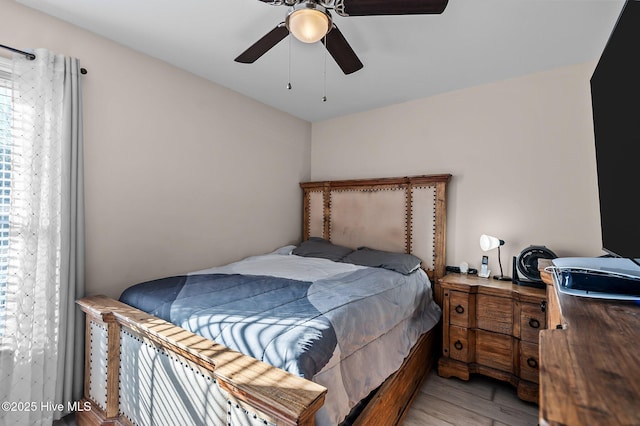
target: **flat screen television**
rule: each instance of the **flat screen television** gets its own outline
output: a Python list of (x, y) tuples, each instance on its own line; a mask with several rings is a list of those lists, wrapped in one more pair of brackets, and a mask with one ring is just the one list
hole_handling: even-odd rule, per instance
[(640, 0), (627, 0), (591, 78), (591, 92), (596, 154), (601, 226), (603, 250), (612, 256), (630, 259), (639, 265), (640, 255)]

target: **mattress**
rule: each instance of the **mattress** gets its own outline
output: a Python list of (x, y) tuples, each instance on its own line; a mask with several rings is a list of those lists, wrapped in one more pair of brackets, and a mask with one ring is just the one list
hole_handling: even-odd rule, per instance
[(316, 382), (328, 388), (325, 404), (316, 415), (317, 425), (334, 425), (340, 423), (356, 403), (365, 397), (398, 368), (420, 336), (437, 324), (442, 312), (432, 299), (431, 285), (426, 274), (420, 269), (407, 275), (381, 268), (373, 268), (319, 258), (292, 255), (292, 247), (288, 246), (271, 253), (247, 258), (227, 265), (138, 284), (125, 290), (119, 300), (200, 335), (292, 373)]

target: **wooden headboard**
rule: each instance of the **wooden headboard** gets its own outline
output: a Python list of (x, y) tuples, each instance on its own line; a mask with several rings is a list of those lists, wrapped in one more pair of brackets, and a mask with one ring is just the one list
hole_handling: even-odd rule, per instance
[[(406, 177), (329, 181), (305, 182), (300, 184), (304, 192), (304, 220), (303, 239), (314, 236), (324, 238), (334, 243), (352, 248), (363, 246), (390, 251), (411, 253), (422, 259), (422, 266), (434, 283), (445, 274), (446, 222), (446, 186), (451, 178), (450, 174)], [(437, 303), (440, 297), (436, 294)]]

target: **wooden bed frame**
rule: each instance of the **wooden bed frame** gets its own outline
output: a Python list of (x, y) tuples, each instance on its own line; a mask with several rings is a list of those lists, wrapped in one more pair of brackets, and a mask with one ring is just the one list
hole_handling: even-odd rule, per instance
[[(323, 405), (326, 391), (324, 387), (237, 352), (134, 308), (104, 296), (91, 296), (77, 302), (86, 315), (85, 377), (83, 409), (75, 414), (78, 425), (182, 424), (279, 425), (314, 425), (316, 411)], [(303, 237), (320, 236), (339, 244), (355, 248), (362, 245), (384, 250), (410, 252), (420, 257), (434, 287), (434, 299), (441, 306), (441, 292), (437, 281), (445, 272), (446, 185), (452, 175), (442, 175), (300, 183), (304, 193), (304, 222)], [(366, 399), (345, 423), (351, 425), (399, 425), (439, 353), (439, 327), (435, 327), (420, 338), (400, 368)]]

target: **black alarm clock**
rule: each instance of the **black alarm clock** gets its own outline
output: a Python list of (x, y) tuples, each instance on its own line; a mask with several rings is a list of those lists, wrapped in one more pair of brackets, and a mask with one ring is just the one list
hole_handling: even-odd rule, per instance
[(513, 275), (512, 282), (515, 284), (542, 288), (546, 288), (542, 280), (538, 268), (538, 259), (553, 259), (557, 258), (556, 254), (545, 246), (541, 245), (531, 245), (523, 250), (518, 256), (513, 258)]

